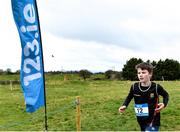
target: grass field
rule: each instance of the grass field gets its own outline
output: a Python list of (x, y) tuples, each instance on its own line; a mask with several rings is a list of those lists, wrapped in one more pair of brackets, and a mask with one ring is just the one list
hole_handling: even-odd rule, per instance
[[(48, 130), (52, 130), (69, 131), (76, 130), (76, 106), (75, 104), (76, 96), (80, 96), (81, 104), (81, 131), (94, 131), (92, 130), (100, 131), (135, 131), (139, 129), (134, 112), (133, 103), (132, 100), (128, 108), (125, 113), (121, 114), (118, 113), (118, 108), (123, 102), (129, 91), (130, 86), (134, 82), (128, 81), (119, 81), (101, 80), (95, 81), (91, 79), (84, 81), (78, 77), (74, 75), (68, 75), (69, 80), (64, 81), (62, 75), (47, 75), (46, 78), (47, 105), (48, 117)], [(36, 112), (31, 114), (25, 112), (24, 98), (21, 89), (19, 85), (13, 85), (13, 90), (11, 90), (10, 85), (0, 85), (0, 131), (17, 130), (26, 130), (30, 131), (35, 130), (44, 130), (44, 109), (42, 108)], [(161, 131), (180, 131), (180, 88), (180, 81), (166, 81), (162, 82), (158, 82), (169, 92), (170, 96), (170, 100), (168, 105), (166, 109), (161, 112)], [(0, 80), (15, 80), (19, 79), (19, 76), (15, 75), (4, 76), (0, 75)]]

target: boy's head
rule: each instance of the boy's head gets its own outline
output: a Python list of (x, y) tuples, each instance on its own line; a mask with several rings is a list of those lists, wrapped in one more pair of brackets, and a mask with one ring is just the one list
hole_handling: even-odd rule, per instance
[(150, 81), (151, 78), (153, 73), (153, 66), (149, 63), (143, 62), (141, 63), (136, 65), (135, 67), (137, 71), (138, 77), (138, 78), (140, 81), (141, 82), (145, 82), (143, 83)]

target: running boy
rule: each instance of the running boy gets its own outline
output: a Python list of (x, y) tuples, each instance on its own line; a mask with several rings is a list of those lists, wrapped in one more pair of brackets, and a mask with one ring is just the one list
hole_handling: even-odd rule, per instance
[[(119, 112), (124, 112), (130, 102), (133, 97), (134, 99), (134, 103), (135, 103), (134, 107), (138, 123), (139, 123), (142, 132), (143, 131), (147, 131), (145, 130), (152, 131), (158, 131), (160, 126), (160, 111), (164, 108), (165, 108), (168, 102), (169, 98), (169, 97), (168, 93), (164, 90), (162, 86), (153, 82), (150, 81), (151, 78), (153, 73), (153, 67), (151, 64), (143, 62), (137, 65), (136, 66), (137, 74), (139, 81), (139, 82), (134, 83), (131, 87), (128, 95), (123, 104), (119, 109)], [(163, 103), (159, 103), (159, 96), (160, 94), (163, 98)]]

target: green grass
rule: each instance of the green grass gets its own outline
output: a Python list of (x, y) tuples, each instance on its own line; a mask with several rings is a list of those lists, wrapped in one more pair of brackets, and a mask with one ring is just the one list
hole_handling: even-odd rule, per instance
[[(48, 116), (48, 130), (71, 131), (76, 129), (76, 108), (75, 104), (76, 96), (80, 96), (81, 104), (81, 130), (86, 131), (90, 131), (94, 130), (99, 131), (129, 131), (129, 130), (133, 131), (140, 130), (135, 117), (132, 100), (128, 108), (125, 113), (121, 114), (118, 113), (118, 108), (123, 102), (129, 91), (130, 86), (134, 82), (128, 81), (113, 81), (105, 80), (93, 81), (91, 78), (86, 81), (81, 80), (77, 75), (67, 74), (69, 80), (65, 81), (64, 80), (62, 75), (46, 75), (47, 108)], [(23, 95), (21, 89), (19, 85), (13, 85), (13, 90), (10, 89), (10, 85), (0, 85), (0, 131), (19, 130), (26, 130), (30, 131), (37, 130), (44, 130), (44, 109), (42, 108), (36, 112), (31, 114), (25, 112), (25, 108)], [(160, 130), (165, 131), (176, 131), (180, 130), (180, 95), (179, 97), (180, 89), (180, 81), (167, 81), (163, 82), (157, 82), (166, 88), (170, 95), (170, 100), (168, 105), (166, 109), (161, 112), (161, 126)], [(10, 76), (6, 76), (2, 75), (4, 76), (0, 76), (0, 80), (19, 80), (19, 76), (15, 75)]]

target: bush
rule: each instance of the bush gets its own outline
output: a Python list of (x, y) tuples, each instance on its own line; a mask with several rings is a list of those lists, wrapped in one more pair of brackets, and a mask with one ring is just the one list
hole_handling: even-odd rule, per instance
[(83, 78), (85, 81), (88, 77), (89, 79), (92, 74), (90, 71), (87, 70), (80, 70), (79, 72), (79, 76)]
[(122, 77), (122, 73), (120, 72), (109, 70), (105, 72), (105, 77), (106, 79), (117, 80), (122, 80), (123, 78)]

